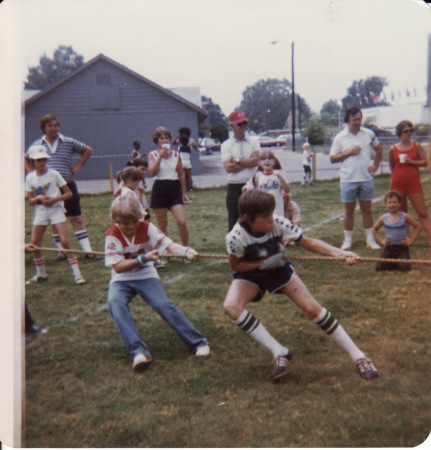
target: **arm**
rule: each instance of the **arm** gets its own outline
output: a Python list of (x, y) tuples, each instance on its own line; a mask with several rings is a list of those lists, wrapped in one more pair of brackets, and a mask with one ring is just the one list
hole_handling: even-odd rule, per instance
[(282, 187), (283, 191), (287, 193), (291, 192), (290, 191), (290, 186), (286, 179), (283, 176), (283, 172), (280, 170), (275, 171), (276, 174), (280, 180)]
[(231, 255), (229, 255), (228, 259), (229, 265), (232, 271), (237, 272), (245, 272), (254, 270), (258, 270), (260, 267), (260, 261), (245, 261), (241, 258), (237, 258)]
[(394, 155), (393, 146), (391, 146), (389, 152), (389, 164), (391, 172), (393, 172), (395, 166), (395, 162)]
[(416, 143), (418, 156), (419, 159), (415, 160), (411, 159), (407, 157), (406, 163), (412, 165), (420, 167), (427, 167), (428, 163), (427, 158), (421, 145), (422, 144)]
[(156, 158), (153, 153), (150, 153), (148, 160), (148, 171), (151, 177), (154, 177), (158, 173), (160, 169), (160, 165), (162, 157), (162, 150), (160, 150)]
[[(138, 263), (136, 257), (131, 259), (123, 259), (111, 267), (116, 271), (114, 272), (118, 273), (127, 272), (140, 266)], [(145, 261), (155, 261), (159, 258), (159, 254), (157, 250), (152, 251), (148, 252), (144, 255), (139, 255), (144, 256)]]
[(368, 168), (369, 173), (373, 174), (377, 172), (382, 156), (382, 147), (380, 144), (376, 144), (371, 146), (374, 148), (375, 152), (374, 162), (373, 165)]
[(80, 159), (79, 159), (75, 165), (72, 170), (72, 174), (76, 174), (86, 163), (91, 156), (93, 152), (93, 151), (90, 147), (86, 146), (86, 148)]
[(44, 200), (43, 198), (42, 203), (45, 207), (49, 207), (56, 203), (56, 202), (63, 201), (70, 199), (73, 195), (70, 189), (67, 185), (60, 186), (60, 189), (62, 193), (60, 196), (54, 197), (50, 197), (44, 196)]
[(182, 255), (186, 257), (190, 260), (197, 260), (199, 257), (198, 253), (193, 249), (190, 247), (186, 247), (174, 242), (173, 242), (165, 248), (170, 253), (178, 255)]
[(257, 167), (259, 160), (260, 150), (256, 150), (251, 153), (250, 158), (242, 158), (237, 160), (233, 157), (223, 161), (223, 165), (227, 173), (236, 173), (241, 171), (247, 167)]
[(349, 265), (357, 264), (361, 262), (360, 257), (356, 254), (352, 252), (342, 250), (332, 246), (325, 242), (318, 239), (311, 238), (304, 236), (299, 240), (298, 244), (307, 250), (311, 252), (326, 256), (341, 258), (345, 259), (345, 263)]
[(343, 161), (352, 156), (359, 154), (362, 148), (356, 145), (352, 147), (337, 154), (330, 155), (330, 162), (334, 164), (335, 163), (343, 162)]
[(182, 195), (183, 202), (186, 204), (190, 202), (186, 194), (186, 184), (185, 173), (182, 165), (182, 161), (179, 155), (178, 156), (178, 175), (181, 187)]
[(401, 242), (402, 244), (407, 245), (412, 245), (416, 240), (422, 230), (422, 225), (413, 219), (410, 215), (406, 214), (405, 213), (405, 218), (407, 223), (415, 228), (415, 230), (412, 236), (411, 237), (407, 236), (407, 238)]
[(372, 231), (375, 239), (382, 245), (385, 246), (390, 244), (390, 242), (389, 238), (386, 237), (385, 239), (381, 238), (381, 237), (378, 231), (382, 227), (384, 223), (383, 221), (383, 217), (380, 217), (373, 227)]

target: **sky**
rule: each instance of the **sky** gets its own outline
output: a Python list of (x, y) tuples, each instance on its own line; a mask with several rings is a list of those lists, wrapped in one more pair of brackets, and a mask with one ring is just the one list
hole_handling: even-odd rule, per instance
[[(389, 84), (385, 92), (394, 94), (396, 103), (425, 99), (428, 63), (427, 58), (428, 35), (431, 31), (431, 14), (429, 6), (421, 0), (124, 0), (13, 0), (19, 4), (21, 78), (24, 84), (30, 67), (37, 66), (42, 55), (50, 57), (59, 45), (70, 46), (87, 61), (101, 53), (165, 88), (200, 87), (201, 94), (211, 98), (227, 115), (240, 104), (244, 90), (261, 79), (275, 78), (292, 80), (292, 41), (294, 45), (295, 90), (317, 114), (325, 102), (334, 99), (340, 103), (353, 81), (373, 76), (384, 76)], [(406, 90), (412, 95), (407, 98)]]

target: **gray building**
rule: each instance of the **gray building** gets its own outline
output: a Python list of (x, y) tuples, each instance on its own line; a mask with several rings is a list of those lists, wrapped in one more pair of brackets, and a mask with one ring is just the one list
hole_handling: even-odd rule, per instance
[[(175, 93), (162, 87), (105, 56), (100, 54), (67, 77), (54, 85), (35, 94), (24, 102), (25, 126), (25, 148), (42, 135), (39, 125), (40, 118), (49, 113), (54, 114), (60, 122), (60, 133), (70, 136), (87, 144), (95, 151), (87, 163), (77, 174), (77, 179), (105, 179), (109, 177), (109, 163), (115, 172), (123, 168), (133, 148), (132, 143), (136, 140), (141, 140), (141, 152), (148, 153), (156, 148), (150, 137), (157, 126), (167, 127), (175, 137), (178, 127), (186, 126), (190, 128), (194, 139), (207, 135), (208, 114), (204, 109)], [(193, 173), (198, 174), (200, 169), (198, 152), (192, 152)]]

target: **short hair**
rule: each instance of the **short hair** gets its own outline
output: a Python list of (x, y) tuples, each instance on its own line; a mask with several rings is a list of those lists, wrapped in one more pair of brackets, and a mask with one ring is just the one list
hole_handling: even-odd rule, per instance
[(185, 135), (190, 138), (191, 134), (191, 132), (190, 128), (186, 127), (187, 126), (182, 126), (178, 131), (179, 134), (181, 135)]
[(135, 146), (139, 146), (139, 148), (141, 144), (139, 140), (135, 140), (133, 143), (134, 148)]
[(56, 121), (59, 127), (60, 125), (60, 124), (57, 118), (52, 114), (46, 114), (48, 115), (44, 115), (40, 120), (40, 128), (43, 133), (45, 133), (45, 128), (47, 124), (53, 121)]
[(179, 140), (181, 144), (181, 145), (186, 146), (189, 142), (189, 136), (188, 136), (184, 134), (180, 136)]
[(361, 118), (362, 116), (362, 112), (360, 108), (356, 106), (352, 106), (347, 109), (344, 116), (344, 122), (347, 123), (349, 122), (350, 117), (356, 115), (357, 113), (361, 113)]
[(147, 168), (148, 166), (148, 161), (145, 159), (141, 157), (139, 157), (132, 159), (128, 164), (128, 166), (138, 167), (143, 166)]
[(124, 195), (115, 198), (111, 205), (111, 219), (115, 222), (119, 222), (132, 220), (134, 221), (143, 219), (143, 211), (140, 203), (134, 196), (130, 195)]
[(408, 120), (404, 120), (397, 124), (396, 129), (396, 133), (400, 138), (404, 127), (408, 125), (411, 129), (412, 128), (414, 127), (413, 123)]
[(155, 131), (153, 132), (152, 137), (153, 142), (157, 145), (158, 143), (159, 138), (164, 135), (165, 137), (166, 135), (169, 139), (169, 141), (172, 137), (172, 135), (171, 133), (167, 128), (163, 127), (157, 127)]
[(395, 190), (390, 190), (385, 194), (384, 201), (386, 203), (388, 199), (395, 197), (401, 202), (402, 200), (402, 195), (399, 191)]
[(276, 204), (274, 195), (260, 189), (252, 189), (254, 190), (245, 191), (240, 197), (238, 206), (239, 212), (239, 224), (244, 227), (254, 222), (257, 216), (271, 214), (275, 209)]

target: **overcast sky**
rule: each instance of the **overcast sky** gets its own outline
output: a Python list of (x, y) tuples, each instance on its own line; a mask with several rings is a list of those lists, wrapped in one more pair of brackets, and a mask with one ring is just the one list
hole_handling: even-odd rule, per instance
[(109, 57), (166, 88), (199, 86), (202, 94), (219, 104), (226, 115), (239, 105), (244, 89), (261, 79), (275, 78), (291, 80), (291, 43), (295, 42), (295, 89), (306, 101), (314, 112), (319, 112), (323, 104), (330, 99), (341, 101), (353, 81), (375, 75), (385, 77), (389, 83), (388, 92), (393, 92), (398, 102), (407, 101), (406, 90), (412, 94), (409, 100), (424, 100), (427, 81), (427, 57), (428, 35), (431, 31), (431, 10), (423, 0), (60, 0), (12, 0), (20, 2), (22, 80), (25, 81), (30, 66), (37, 66), (42, 53), (50, 57), (59, 45), (71, 46), (88, 61), (100, 53)]

